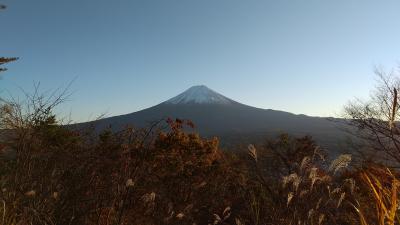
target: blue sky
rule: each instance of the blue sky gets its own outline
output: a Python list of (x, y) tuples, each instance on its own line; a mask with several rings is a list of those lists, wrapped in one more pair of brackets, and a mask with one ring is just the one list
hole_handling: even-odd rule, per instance
[(389, 69), (398, 66), (400, 50), (400, 1), (338, 0), (283, 0), (267, 1), (245, 0), (68, 0), (4, 0), (0, 2), (8, 5), (8, 9), (0, 14), (0, 54), (6, 56), (20, 56), (20, 61), (9, 65), (0, 82), (1, 93), (19, 96), (20, 88), (31, 91), (35, 82), (40, 82), (44, 91), (64, 86), (74, 79), (71, 89), (73, 95), (63, 107), (63, 113), (71, 113), (75, 121), (83, 121), (105, 112), (109, 115), (125, 114), (155, 105), (176, 95), (193, 85), (204, 84), (228, 97), (249, 105), (319, 116), (333, 116), (340, 113), (344, 104), (355, 97), (367, 97), (374, 84), (373, 67), (378, 64)]

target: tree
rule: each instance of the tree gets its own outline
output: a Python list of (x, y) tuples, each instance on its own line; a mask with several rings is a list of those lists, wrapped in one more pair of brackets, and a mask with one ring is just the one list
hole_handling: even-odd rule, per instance
[[(8, 58), (6, 57), (0, 57), (0, 66), (7, 63), (17, 60), (19, 58), (13, 57)], [(6, 9), (6, 6), (2, 4), (0, 4), (0, 10), (2, 10)], [(7, 70), (6, 68), (0, 67), (0, 72), (3, 72)]]
[[(8, 58), (4, 57), (0, 57), (0, 65), (2, 65), (16, 60), (19, 58), (14, 57)], [(7, 68), (0, 67), (0, 72), (3, 72), (7, 70)]]
[(376, 69), (375, 72), (378, 78), (378, 81), (374, 91), (372, 92), (369, 100), (365, 101), (357, 99), (349, 103), (345, 108), (345, 115), (349, 120), (350, 124), (358, 129), (352, 133), (368, 143), (368, 147), (372, 150), (369, 154), (374, 154), (374, 157), (380, 157), (381, 162), (383, 159), (389, 166), (400, 166), (400, 129), (398, 121), (400, 115), (398, 102), (399, 98), (398, 92), (400, 89), (400, 76), (399, 71), (392, 71), (388, 73), (381, 69)]

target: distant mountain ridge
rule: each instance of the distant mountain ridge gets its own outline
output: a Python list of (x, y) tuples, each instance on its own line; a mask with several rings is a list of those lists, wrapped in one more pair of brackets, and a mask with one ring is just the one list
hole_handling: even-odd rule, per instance
[(258, 135), (263, 134), (267, 136), (273, 136), (282, 133), (287, 133), (298, 136), (311, 135), (323, 146), (331, 147), (335, 145), (345, 138), (346, 134), (340, 129), (342, 120), (338, 119), (330, 119), (319, 117), (313, 117), (302, 115), (296, 115), (291, 113), (269, 109), (262, 109), (242, 104), (224, 96), (203, 85), (198, 85), (190, 88), (184, 92), (174, 97), (155, 106), (136, 112), (124, 115), (110, 117), (92, 122), (98, 129), (102, 129), (111, 126), (113, 130), (118, 130), (129, 124), (135, 127), (146, 127), (151, 122), (164, 118), (174, 118), (187, 119), (193, 121), (196, 127), (194, 130), (204, 136), (233, 137), (245, 137), (257, 133)]

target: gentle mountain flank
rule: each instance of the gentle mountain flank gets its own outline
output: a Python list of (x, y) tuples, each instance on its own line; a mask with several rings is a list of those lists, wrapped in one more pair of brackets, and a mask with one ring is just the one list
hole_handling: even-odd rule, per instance
[(332, 119), (293, 114), (288, 112), (253, 107), (237, 102), (214, 91), (203, 85), (192, 87), (179, 95), (157, 105), (140, 111), (124, 115), (111, 117), (91, 122), (99, 130), (110, 127), (114, 130), (119, 130), (128, 125), (132, 125), (135, 127), (146, 127), (152, 122), (165, 118), (177, 118), (191, 120), (195, 125), (195, 131), (205, 136), (216, 136), (221, 137), (221, 143), (229, 142), (231, 145), (236, 139), (242, 143), (251, 138), (252, 143), (255, 136), (259, 141), (266, 136), (273, 136), (283, 133), (287, 133), (298, 136), (309, 135), (315, 138), (322, 146), (326, 146), (334, 149), (338, 149), (337, 143), (347, 135), (337, 127), (344, 121), (337, 119)]

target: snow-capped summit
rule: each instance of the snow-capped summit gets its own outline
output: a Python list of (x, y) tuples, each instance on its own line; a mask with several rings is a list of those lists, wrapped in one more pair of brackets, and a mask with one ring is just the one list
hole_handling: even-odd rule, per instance
[(190, 88), (184, 92), (173, 98), (172, 98), (164, 103), (173, 104), (188, 104), (192, 103), (199, 104), (230, 104), (234, 103), (234, 101), (212, 90), (206, 86), (204, 85), (197, 85), (199, 86), (194, 86)]

